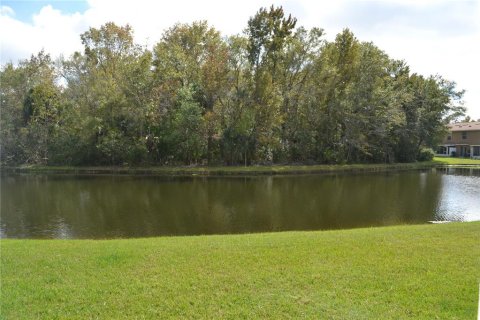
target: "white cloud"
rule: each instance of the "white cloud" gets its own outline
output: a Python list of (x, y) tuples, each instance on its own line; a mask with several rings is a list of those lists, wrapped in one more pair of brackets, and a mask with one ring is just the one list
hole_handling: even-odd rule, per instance
[(14, 16), (15, 14), (14, 10), (11, 7), (7, 6), (1, 6), (0, 9), (0, 14), (3, 15), (7, 15)]
[(79, 38), (79, 34), (87, 29), (88, 24), (83, 15), (79, 13), (66, 15), (48, 5), (42, 8), (39, 13), (33, 16), (33, 23), (31, 24), (20, 21), (6, 14), (0, 14), (0, 29), (3, 31), (0, 36), (1, 46), (1, 62), (2, 64), (8, 61), (14, 61), (27, 58), (31, 55), (43, 49), (55, 57), (61, 54), (70, 54), (77, 50), (81, 50), (81, 44)]
[(134, 29), (137, 42), (151, 46), (159, 40), (164, 30), (179, 22), (191, 22), (195, 20), (206, 20), (225, 35), (239, 33), (245, 28), (248, 20), (261, 6), (268, 7), (273, 2), (277, 5), (283, 5), (287, 12), (298, 18), (298, 25), (323, 27), (330, 41), (345, 27), (350, 27), (361, 41), (372, 41), (394, 58), (406, 60), (412, 71), (427, 75), (439, 74), (458, 83), (458, 87), (467, 90), (465, 99), (469, 114), (480, 119), (480, 97), (476, 78), (480, 71), (480, 6), (478, 1), (407, 0), (373, 1), (258, 0), (246, 0), (239, 2), (212, 0), (198, 1), (194, 0), (156, 1), (147, 0), (123, 1), (88, 0), (88, 8), (84, 13), (66, 14), (54, 9), (55, 4), (44, 7), (34, 15), (31, 24), (19, 21), (10, 7), (2, 6), (0, 10), (0, 21), (1, 63), (26, 58), (43, 48), (54, 56), (61, 54), (68, 55), (82, 48), (79, 35), (90, 27), (98, 27), (108, 21), (123, 24), (129, 23)]

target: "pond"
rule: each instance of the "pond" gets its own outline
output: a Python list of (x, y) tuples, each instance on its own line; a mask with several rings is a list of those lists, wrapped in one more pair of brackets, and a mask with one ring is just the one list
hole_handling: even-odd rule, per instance
[(98, 175), (23, 175), (3, 174), (1, 178), (1, 203), (0, 238), (120, 238), (157, 236), (243, 233), (291, 230), (317, 230), (407, 224), (427, 223), (432, 220), (467, 221), (480, 220), (480, 169), (433, 169), (432, 170), (368, 174), (311, 175), (242, 177), (161, 177)]

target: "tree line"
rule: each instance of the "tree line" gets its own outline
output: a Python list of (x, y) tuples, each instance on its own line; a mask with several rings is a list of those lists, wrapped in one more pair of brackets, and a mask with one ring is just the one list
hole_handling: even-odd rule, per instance
[(445, 124), (464, 114), (461, 91), (456, 90), (454, 83), (437, 76), (425, 77), (412, 72), (404, 61), (392, 59), (371, 42), (360, 42), (348, 28), (338, 34), (334, 41), (326, 41), (323, 29), (298, 27), (296, 19), (286, 14), (280, 6), (260, 9), (248, 22), (243, 34), (225, 37), (204, 21), (175, 25), (167, 30), (151, 50), (134, 42), (132, 27), (107, 23), (98, 29), (91, 28), (80, 36), (85, 51), (74, 53), (71, 57), (54, 60), (42, 51), (27, 60), (5, 64), (0, 70), (1, 126), (1, 160), (3, 164), (29, 163), (55, 165), (216, 164), (293, 163), (358, 163), (415, 161), (422, 157), (422, 148), (434, 146), (445, 130)]

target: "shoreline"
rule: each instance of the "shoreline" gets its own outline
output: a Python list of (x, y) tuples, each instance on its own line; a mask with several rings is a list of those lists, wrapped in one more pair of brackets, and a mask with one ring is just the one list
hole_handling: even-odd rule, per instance
[(171, 176), (240, 176), (273, 175), (327, 174), (332, 173), (356, 173), (389, 172), (413, 170), (419, 170), (435, 168), (480, 168), (480, 162), (470, 164), (466, 163), (452, 164), (443, 162), (438, 160), (433, 161), (409, 163), (377, 164), (315, 165), (268, 165), (270, 166), (258, 165), (245, 167), (241, 166), (165, 166), (139, 167), (105, 166), (80, 167), (68, 166), (44, 166), (34, 165), (12, 166), (1, 167), (1, 173), (57, 174), (90, 175), (112, 174), (125, 175)]

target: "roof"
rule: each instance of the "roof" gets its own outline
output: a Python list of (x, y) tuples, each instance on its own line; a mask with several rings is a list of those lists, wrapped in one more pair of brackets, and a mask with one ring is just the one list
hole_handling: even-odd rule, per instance
[(470, 122), (456, 123), (448, 124), (448, 127), (450, 131), (480, 131), (480, 122), (476, 121), (478, 122)]

